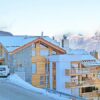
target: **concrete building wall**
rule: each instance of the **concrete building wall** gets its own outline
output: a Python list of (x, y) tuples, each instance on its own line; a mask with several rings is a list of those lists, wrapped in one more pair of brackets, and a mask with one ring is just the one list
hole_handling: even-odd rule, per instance
[(32, 80), (31, 77), (32, 79), (32, 47), (29, 47), (23, 50), (24, 61), (23, 64), (25, 67), (25, 77), (26, 81), (30, 82), (31, 84)]
[(8, 55), (8, 65), (10, 69), (10, 73), (13, 73), (14, 72), (13, 61), (13, 56), (9, 54)]
[[(70, 64), (65, 62), (57, 62), (56, 75), (57, 82), (55, 83), (57, 83), (56, 88), (56, 90), (61, 92), (71, 94), (71, 89), (70, 88), (66, 88), (66, 82), (71, 82), (71, 77), (70, 76), (66, 76), (65, 73), (65, 71), (66, 67), (70, 67)], [(59, 82), (59, 80), (60, 80), (60, 81)]]
[[(56, 86), (57, 90), (57, 91), (64, 92), (62, 93), (72, 94), (76, 96), (79, 96), (79, 88), (66, 88), (66, 82), (71, 82), (71, 78), (72, 80), (71, 76), (67, 76), (65, 73), (66, 69), (71, 69), (71, 62), (67, 62), (66, 60), (66, 62), (60, 61), (58, 62), (57, 63), (57, 70), (56, 68), (57, 71), (56, 72), (57, 76), (56, 74), (57, 79), (56, 77), (57, 81), (57, 88)], [(59, 82), (59, 80), (60, 80), (60, 81)]]
[[(56, 90), (63, 93), (68, 93), (68, 94), (71, 94), (71, 89), (70, 88), (66, 88), (66, 85), (65, 84), (66, 82), (71, 82), (71, 77), (70, 76), (67, 76), (65, 75), (65, 70), (66, 70), (66, 68), (70, 69), (70, 63), (69, 62), (60, 61), (60, 58), (58, 56), (54, 56), (54, 57), (52, 56), (52, 57), (50, 57), (49, 61), (50, 61), (50, 64), (52, 64), (53, 62), (56, 62)], [(53, 84), (51, 78), (50, 78), (50, 85), (51, 83)], [(51, 74), (50, 76), (52, 76)], [(52, 74), (52, 73), (51, 73)], [(52, 86), (52, 85), (51, 86)], [(52, 89), (52, 88), (51, 89)]]
[(77, 86), (77, 88), (73, 88), (71, 89), (72, 95), (79, 96), (80, 96), (80, 90)]
[[(12, 56), (12, 60), (13, 64), (12, 66), (14, 67), (14, 72), (21, 73), (18, 75), (23, 76), (22, 78), (25, 79), (23, 78), (24, 76), (26, 81), (30, 83), (31, 83), (32, 73), (32, 47), (31, 46), (29, 47), (24, 49), (17, 53)], [(22, 74), (24, 75), (21, 75)]]
[(4, 53), (5, 64), (8, 65), (8, 54), (5, 50)]
[[(69, 60), (72, 60), (67, 57), (65, 56), (67, 55), (61, 55), (63, 56), (60, 55), (58, 56), (50, 56), (49, 58), (50, 64), (54, 62), (56, 62), (56, 90), (63, 93), (72, 94), (76, 96), (76, 95), (79, 96), (79, 88), (66, 88), (66, 82), (71, 82), (71, 76), (67, 76), (65, 73), (66, 69), (71, 69), (71, 61)], [(52, 84), (53, 84), (52, 81), (53, 80), (50, 80)], [(75, 60), (74, 57), (73, 60)]]

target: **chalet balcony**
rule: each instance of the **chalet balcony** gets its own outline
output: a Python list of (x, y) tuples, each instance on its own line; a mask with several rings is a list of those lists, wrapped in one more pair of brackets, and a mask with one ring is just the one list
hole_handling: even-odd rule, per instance
[(94, 68), (87, 68), (75, 69), (67, 69), (66, 68), (65, 73), (67, 76), (80, 75), (84, 74), (97, 73), (99, 70), (100, 72), (100, 68), (96, 67), (92, 67)]
[(66, 88), (72, 88), (79, 87), (83, 87), (94, 86), (94, 81), (92, 80), (87, 80), (83, 81), (73, 82), (66, 82), (65, 86), (66, 84)]
[(98, 90), (93, 90), (95, 91), (89, 92), (81, 93), (80, 95), (87, 98), (94, 97), (98, 97), (99, 95)]
[(4, 53), (0, 51), (0, 59), (4, 58)]
[(5, 57), (0, 55), (0, 60), (3, 59), (5, 59), (3, 58)]
[(0, 50), (0, 64), (3, 64), (5, 60), (4, 54), (5, 53)]
[(3, 63), (4, 61), (4, 57), (1, 57), (0, 55), (0, 63)]

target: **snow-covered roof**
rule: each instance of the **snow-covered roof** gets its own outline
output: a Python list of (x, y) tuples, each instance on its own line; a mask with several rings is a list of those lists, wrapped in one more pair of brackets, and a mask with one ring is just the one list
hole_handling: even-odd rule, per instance
[(30, 42), (35, 39), (37, 38), (27, 38), (26, 40), (25, 36), (0, 36), (0, 41), (4, 47), (9, 51), (7, 52), (10, 52), (20, 47), (21, 46), (25, 45), (26, 43)]
[(76, 55), (76, 54), (79, 55), (77, 54), (82, 55), (80, 54), (84, 55), (87, 55), (89, 53), (83, 49), (69, 49), (68, 51), (67, 49), (67, 54)]
[[(30, 42), (32, 42), (32, 41), (37, 39), (40, 38), (40, 36), (0, 36), (0, 43), (9, 51), (7, 52), (11, 52), (16, 49)], [(58, 42), (54, 40), (49, 37), (45, 36), (41, 37), (42, 38), (49, 42), (50, 42), (55, 45), (60, 47), (59, 43)]]
[(57, 40), (53, 40), (53, 39), (47, 36), (41, 38), (43, 38), (43, 39), (59, 47), (65, 50), (67, 49), (63, 48)]
[(85, 55), (79, 54), (73, 55), (67, 54), (63, 54), (65, 55), (53, 55), (49, 57), (49, 60), (52, 61), (62, 61), (67, 62), (80, 61), (85, 61), (92, 60), (96, 60), (96, 58), (95, 58), (89, 54)]
[(83, 65), (88, 67), (91, 66), (100, 66), (100, 61), (96, 60), (94, 61), (81, 62)]

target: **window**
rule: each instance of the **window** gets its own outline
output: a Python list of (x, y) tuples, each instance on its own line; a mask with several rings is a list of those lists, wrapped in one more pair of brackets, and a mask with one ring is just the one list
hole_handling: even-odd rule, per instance
[(54, 80), (56, 80), (56, 76), (54, 76)]
[(36, 55), (36, 51), (34, 50), (32, 50), (32, 56), (35, 56)]
[(19, 67), (22, 67), (22, 64), (19, 64)]
[(91, 92), (92, 92), (96, 90), (98, 90), (98, 88), (94, 87), (84, 87), (86, 88), (82, 88), (82, 93)]
[(40, 76), (40, 80), (44, 80), (44, 76)]
[(93, 78), (94, 77), (97, 75), (93, 74)]
[(43, 56), (48, 56), (49, 54), (49, 50), (40, 50), (40, 55)]
[(46, 62), (45, 66), (45, 70), (47, 74), (48, 73), (50, 69), (49, 67), (49, 63), (47, 64)]
[(2, 62), (0, 62), (0, 65), (2, 65)]
[(44, 85), (44, 81), (40, 81), (40, 85)]
[(37, 46), (34, 44), (32, 44), (32, 48), (35, 48)]
[(54, 51), (53, 50), (52, 55), (56, 55), (56, 52)]
[(36, 72), (36, 64), (34, 64), (36, 63), (32, 64), (32, 74), (35, 74)]
[(40, 85), (44, 85), (45, 81), (44, 83), (45, 77), (46, 76), (40, 76)]
[(43, 48), (49, 48), (44, 44), (40, 44), (40, 47)]

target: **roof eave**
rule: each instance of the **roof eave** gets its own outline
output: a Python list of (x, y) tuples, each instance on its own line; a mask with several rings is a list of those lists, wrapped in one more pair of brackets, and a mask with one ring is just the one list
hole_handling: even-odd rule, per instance
[(56, 50), (60, 51), (59, 52), (59, 53), (64, 54), (66, 53), (66, 50), (63, 49), (58, 46), (57, 46), (52, 43), (51, 43), (44, 39), (40, 37), (39, 38), (28, 43), (16, 49), (11, 52), (10, 53), (10, 54), (14, 54), (22, 50), (23, 49), (24, 49), (32, 45), (33, 43), (42, 42), (47, 44)]

